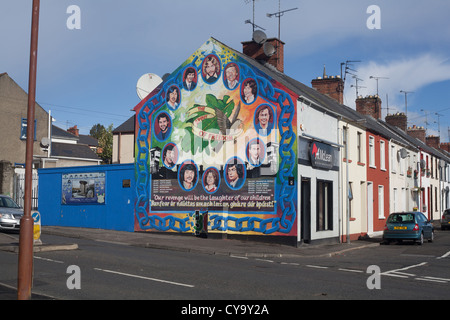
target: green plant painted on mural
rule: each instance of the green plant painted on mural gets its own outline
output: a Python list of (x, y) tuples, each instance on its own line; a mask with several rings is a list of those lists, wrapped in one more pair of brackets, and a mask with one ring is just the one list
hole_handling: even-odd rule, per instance
[[(182, 150), (194, 154), (205, 151), (207, 155), (210, 155), (212, 150), (217, 152), (224, 142), (233, 140), (242, 133), (242, 121), (238, 119), (240, 108), (240, 102), (235, 110), (235, 102), (226, 95), (221, 99), (217, 99), (213, 94), (207, 94), (205, 100), (207, 106), (196, 104), (187, 111), (187, 119), (182, 127), (189, 133), (189, 138), (182, 139), (181, 144)], [(229, 118), (235, 111), (232, 119)]]

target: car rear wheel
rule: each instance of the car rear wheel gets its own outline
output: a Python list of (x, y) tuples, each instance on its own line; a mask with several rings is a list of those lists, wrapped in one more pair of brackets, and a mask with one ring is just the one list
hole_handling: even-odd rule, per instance
[(424, 236), (422, 232), (420, 235), (420, 237), (417, 241), (418, 246), (419, 245), (423, 245), (424, 240)]
[(430, 239), (429, 237), (428, 242), (433, 242), (434, 240), (434, 231), (432, 231), (431, 234)]

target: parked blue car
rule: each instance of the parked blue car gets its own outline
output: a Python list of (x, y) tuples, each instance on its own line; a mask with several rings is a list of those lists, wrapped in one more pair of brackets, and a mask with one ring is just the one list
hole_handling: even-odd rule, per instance
[(392, 241), (405, 240), (411, 240), (415, 241), (421, 246), (426, 238), (431, 243), (434, 239), (434, 229), (432, 224), (422, 212), (402, 212), (400, 213), (394, 213), (390, 214), (387, 220), (383, 234), (383, 239), (386, 244)]

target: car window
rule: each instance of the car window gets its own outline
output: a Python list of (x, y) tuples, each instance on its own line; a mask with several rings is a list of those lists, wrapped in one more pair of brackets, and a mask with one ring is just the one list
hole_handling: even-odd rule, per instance
[(13, 208), (19, 208), (19, 207), (12, 199), (4, 197), (1, 197), (0, 200), (0, 207)]
[(388, 222), (391, 223), (403, 223), (414, 222), (414, 214), (412, 213), (399, 213), (397, 214), (391, 214), (388, 219)]
[(420, 222), (425, 222), (426, 220), (424, 216), (424, 215), (419, 213), (418, 215), (417, 213), (417, 221)]

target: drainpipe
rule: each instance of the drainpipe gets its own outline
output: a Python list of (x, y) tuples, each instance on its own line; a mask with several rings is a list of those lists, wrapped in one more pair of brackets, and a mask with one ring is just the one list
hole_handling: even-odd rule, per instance
[[(342, 179), (342, 171), (341, 150), (339, 150), (339, 167), (338, 184), (339, 214), (339, 225), (338, 223), (339, 228), (338, 232), (339, 236), (339, 243), (342, 243), (343, 216), (342, 203), (342, 185), (341, 187)], [(342, 117), (340, 115), (338, 119), (337, 117), (337, 141), (340, 141), (339, 134), (340, 129), (339, 125), (339, 121), (342, 121)]]
[(346, 240), (349, 245), (350, 243), (350, 216), (349, 207), (350, 203), (349, 194), (349, 173), (348, 162), (349, 164), (348, 151), (349, 145), (348, 141), (349, 129), (349, 125), (347, 121), (346, 130), (346, 135), (347, 133), (345, 149), (346, 149), (346, 200), (347, 204), (346, 208), (347, 228), (347, 238)]

